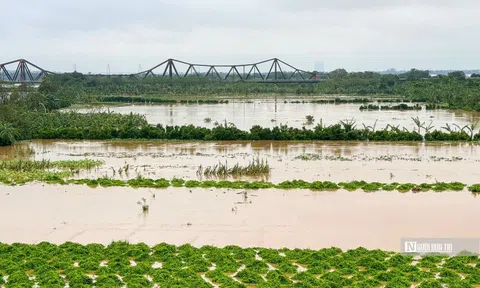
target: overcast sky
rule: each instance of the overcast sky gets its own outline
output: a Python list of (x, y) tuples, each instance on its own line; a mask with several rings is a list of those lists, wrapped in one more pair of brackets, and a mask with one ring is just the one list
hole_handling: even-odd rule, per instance
[(327, 71), (339, 68), (350, 70), (384, 70), (389, 68), (406, 69), (414, 67), (421, 69), (457, 69), (480, 68), (480, 0), (474, 0), (287, 0), (147, 0), (125, 1), (113, 0), (21, 0), (2, 5), (2, 16), (0, 20), (1, 44), (0, 63), (19, 58), (25, 58), (48, 70), (57, 71), (72, 71), (75, 63), (79, 72), (106, 72), (108, 64), (112, 73), (127, 72), (137, 72), (140, 64), (144, 70), (170, 57), (190, 62), (214, 64), (233, 64), (258, 61), (269, 58), (277, 57), (302, 69), (313, 70), (316, 62), (323, 61)]

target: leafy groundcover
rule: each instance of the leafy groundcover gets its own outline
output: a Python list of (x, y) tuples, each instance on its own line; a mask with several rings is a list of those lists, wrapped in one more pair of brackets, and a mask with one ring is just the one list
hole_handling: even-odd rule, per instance
[(68, 242), (58, 246), (50, 243), (43, 242), (35, 245), (19, 244), (0, 244), (0, 285), (6, 288), (11, 287), (180, 287), (334, 287), (413, 287), (477, 287), (480, 282), (480, 259), (476, 256), (459, 256), (451, 257), (439, 255), (422, 256), (406, 255), (378, 250), (369, 250), (362, 248), (345, 251), (335, 248), (315, 250), (287, 249), (243, 248), (235, 246), (227, 246), (223, 248), (208, 246), (196, 248), (188, 244), (179, 246), (162, 243), (152, 247), (145, 244), (130, 244), (126, 242), (113, 242), (109, 245), (93, 244), (84, 245)]

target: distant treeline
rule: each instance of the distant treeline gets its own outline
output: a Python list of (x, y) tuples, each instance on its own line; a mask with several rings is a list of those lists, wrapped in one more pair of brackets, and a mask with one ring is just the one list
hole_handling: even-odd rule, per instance
[[(328, 73), (328, 79), (315, 83), (305, 83), (275, 84), (240, 81), (236, 82), (230, 82), (199, 78), (195, 76), (175, 78), (149, 77), (142, 79), (135, 76), (96, 76), (77, 73), (50, 75), (43, 80), (36, 96), (47, 109), (54, 109), (67, 106), (73, 103), (89, 103), (116, 100), (120, 102), (130, 101), (149, 102), (155, 102), (155, 98), (162, 99), (177, 97), (187, 100), (184, 96), (215, 96), (272, 94), (305, 95), (356, 95), (363, 96), (380, 95), (403, 96), (404, 100), (442, 105), (442, 107), (454, 109), (480, 110), (480, 78), (476, 77), (466, 78), (462, 71), (452, 72), (447, 76), (430, 77), (429, 72), (415, 69), (405, 73), (397, 75), (368, 72), (355, 72), (349, 73), (342, 68)], [(141, 98), (131, 98), (136, 95)], [(35, 107), (40, 110), (45, 107)]]
[(177, 103), (190, 104), (227, 104), (230, 102), (227, 100), (205, 99), (193, 100), (184, 100), (164, 99), (156, 97), (143, 97), (133, 96), (135, 97), (127, 96), (104, 96), (100, 98), (100, 102), (104, 102), (127, 103), (160, 103), (173, 104)]
[[(139, 79), (132, 77), (89, 76), (77, 73), (54, 75), (50, 75), (43, 81), (38, 89), (26, 86), (8, 89), (0, 84), (0, 145), (12, 145), (16, 140), (33, 139), (145, 139), (204, 140), (310, 140), (395, 141), (476, 141), (480, 138), (479, 134), (474, 134), (478, 127), (474, 123), (456, 131), (446, 127), (445, 132), (419, 127), (418, 131), (409, 131), (392, 126), (387, 129), (376, 131), (372, 129), (357, 129), (354, 124), (344, 122), (326, 127), (319, 124), (312, 129), (301, 129), (283, 126), (273, 128), (253, 127), (248, 131), (243, 131), (230, 124), (221, 125), (211, 129), (192, 126), (153, 126), (148, 124), (144, 117), (135, 114), (125, 115), (110, 113), (92, 113), (88, 114), (68, 113), (56, 113), (56, 109), (69, 106), (74, 103), (91, 103), (103, 100), (122, 101), (132, 101), (133, 96), (140, 101), (163, 101), (159, 95), (200, 95), (215, 95), (269, 93), (322, 94), (349, 94), (353, 95), (394, 94), (403, 95), (406, 101), (426, 101), (428, 109), (445, 108), (472, 109), (480, 111), (480, 79), (473, 78), (467, 79), (460, 73), (452, 73), (448, 76), (429, 78), (428, 71), (413, 70), (405, 75), (382, 75), (370, 72), (356, 73), (348, 73), (344, 70), (337, 70), (329, 73), (329, 79), (316, 84), (272, 84), (244, 82), (229, 83), (195, 78), (166, 79), (156, 78)], [(354, 98), (347, 100), (338, 99), (342, 102), (368, 103), (362, 98)], [(201, 101), (192, 99), (198, 103), (222, 103), (218, 100), (210, 99)], [(405, 108), (405, 104), (399, 104), (396, 108)], [(421, 135), (420, 128), (426, 132)], [(187, 104), (191, 100), (183, 99)]]

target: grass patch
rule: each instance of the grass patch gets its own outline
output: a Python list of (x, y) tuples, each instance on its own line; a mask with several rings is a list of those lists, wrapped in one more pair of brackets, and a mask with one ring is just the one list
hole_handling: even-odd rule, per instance
[(233, 166), (229, 167), (227, 162), (223, 163), (218, 163), (217, 165), (204, 167), (200, 165), (197, 171), (197, 175), (203, 175), (209, 177), (214, 176), (218, 177), (233, 176), (240, 176), (244, 175), (251, 176), (256, 176), (269, 174), (271, 170), (267, 160), (255, 158), (246, 166), (242, 166), (238, 163)]

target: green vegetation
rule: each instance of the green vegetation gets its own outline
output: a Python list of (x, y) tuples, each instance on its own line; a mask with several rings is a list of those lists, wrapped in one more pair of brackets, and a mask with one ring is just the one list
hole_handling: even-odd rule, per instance
[[(85, 75), (77, 73), (50, 75), (43, 81), (34, 102), (28, 103), (31, 107), (40, 110), (45, 109), (49, 110), (67, 106), (73, 103), (92, 103), (105, 101), (126, 102), (156, 102), (151, 99), (166, 99), (172, 96), (180, 96), (187, 101), (186, 96), (213, 96), (273, 94), (308, 95), (375, 95), (402, 96), (404, 100), (434, 104), (442, 104), (445, 108), (475, 110), (480, 111), (480, 79), (476, 77), (465, 78), (464, 74), (455, 72), (451, 73), (447, 76), (430, 77), (429, 72), (415, 69), (401, 75), (383, 74), (371, 72), (353, 72), (349, 73), (343, 69), (338, 69), (327, 74), (327, 79), (315, 84), (272, 84), (248, 82), (221, 82), (204, 78), (191, 77), (170, 79), (158, 77), (142, 79), (133, 76), (127, 77)], [(42, 103), (44, 107), (38, 104)]]
[(474, 185), (473, 185), (469, 187), (469, 191), (476, 193), (480, 193), (480, 184), (476, 184)]
[(14, 146), (13, 146), (10, 152), (5, 154), (0, 155), (0, 160), (27, 160), (34, 155), (35, 155), (35, 150), (29, 146), (25, 146), (18, 145)]
[[(418, 101), (427, 99), (431, 107), (467, 108), (480, 109), (477, 99), (480, 91), (480, 79), (462, 79), (455, 74), (439, 79), (420, 80), (428, 77), (428, 73), (414, 70), (402, 76), (382, 75), (367, 72), (363, 73), (349, 73), (339, 70), (329, 73), (329, 79), (314, 86), (310, 84), (279, 85), (245, 82), (219, 82), (203, 79), (147, 79), (89, 76), (76, 73), (70, 74), (52, 75), (46, 78), (37, 90), (24, 86), (13, 88), (7, 94), (3, 88), (0, 92), (0, 146), (11, 145), (20, 140), (38, 139), (146, 139), (219, 141), (224, 140), (323, 140), (348, 141), (480, 141), (480, 134), (475, 123), (452, 130), (448, 124), (440, 130), (435, 130), (420, 123), (416, 131), (410, 131), (391, 125), (382, 130), (376, 131), (372, 127), (356, 128), (355, 122), (344, 121), (330, 126), (324, 126), (321, 121), (312, 129), (299, 129), (282, 125), (272, 128), (254, 126), (248, 131), (239, 130), (233, 124), (217, 125), (211, 129), (192, 126), (175, 126), (149, 125), (143, 116), (133, 114), (127, 115), (105, 112), (82, 114), (74, 112), (59, 113), (54, 110), (76, 103), (94, 103), (98, 101), (129, 101), (148, 102), (179, 101), (156, 97), (157, 93), (168, 95), (208, 95), (246, 93), (291, 93), (291, 89), (296, 89), (296, 94), (333, 94), (337, 93), (354, 94), (391, 94), (410, 95), (407, 99)], [(380, 109), (418, 109), (419, 106), (409, 106), (403, 103), (395, 106), (374, 106)], [(185, 103), (224, 103), (223, 100), (207, 99), (205, 100), (179, 100)], [(367, 98), (344, 99), (338, 98), (335, 103), (349, 102), (366, 103)], [(309, 114), (305, 125), (313, 124), (314, 117)], [(434, 89), (435, 93), (430, 91), (426, 94), (419, 87)], [(399, 99), (384, 99), (385, 102), (397, 102)], [(146, 93), (151, 96), (146, 97), (138, 96)], [(442, 87), (447, 84), (453, 87)], [(208, 124), (210, 119), (204, 119)]]
[[(374, 102), (375, 100), (370, 98), (337, 98), (333, 99), (321, 99), (309, 101), (306, 102), (308, 103), (323, 104), (337, 104), (358, 103), (367, 103)], [(290, 103), (302, 103), (304, 102), (296, 101), (290, 101)], [(390, 99), (393, 101), (403, 101), (400, 99)], [(381, 100), (376, 100), (377, 101), (383, 101)]]
[(9, 185), (20, 185), (35, 181), (39, 181), (49, 183), (59, 183), (64, 181), (68, 177), (78, 174), (80, 170), (91, 169), (99, 166), (104, 162), (86, 159), (75, 161), (71, 160), (65, 161), (55, 161), (43, 160), (39, 161), (29, 160), (4, 160), (0, 161), (0, 182)]
[(6, 146), (13, 145), (18, 137), (18, 132), (16, 128), (10, 123), (0, 121), (0, 146)]
[(17, 243), (10, 245), (0, 243), (0, 275), (9, 277), (0, 277), (0, 283), (6, 287), (63, 287), (67, 284), (71, 287), (186, 287), (205, 288), (214, 286), (242, 288), (251, 287), (267, 288), (330, 287), (410, 287), (415, 283), (421, 287), (441, 287), (445, 284), (449, 287), (476, 287), (480, 281), (479, 260), (478, 256), (422, 256), (415, 265), (413, 255), (407, 255), (391, 252), (361, 248), (344, 251), (335, 247), (316, 250), (306, 249), (291, 249), (241, 248), (237, 246), (227, 246), (223, 248), (208, 246), (197, 248), (187, 244), (179, 246), (161, 243), (151, 247), (143, 243), (131, 244), (124, 242), (113, 242), (106, 246), (99, 244), (82, 245), (70, 242), (59, 245), (43, 242), (33, 245)]
[[(0, 88), (0, 146), (11, 145), (19, 140), (38, 139), (147, 139), (204, 140), (300, 140), (375, 141), (478, 141), (480, 137), (478, 126), (473, 123), (458, 130), (433, 130), (434, 127), (418, 127), (417, 131), (410, 131), (396, 127), (393, 123), (379, 132), (367, 127), (357, 129), (354, 122), (345, 121), (325, 127), (321, 121), (312, 129), (294, 128), (283, 125), (272, 128), (254, 126), (248, 131), (239, 130), (233, 124), (217, 125), (211, 129), (192, 126), (175, 126), (149, 125), (143, 116), (134, 114), (127, 115), (105, 112), (81, 114), (76, 112), (60, 113), (55, 111), (60, 108), (69, 106), (74, 103), (98, 103), (99, 101), (168, 102), (180, 100), (167, 98), (176, 95), (216, 95), (275, 94), (290, 93), (303, 95), (318, 94), (373, 95), (382, 94), (390, 97), (383, 102), (398, 103), (399, 99), (391, 99), (395, 95), (405, 96), (400, 100), (420, 102), (425, 100), (431, 109), (438, 107), (480, 110), (480, 78), (464, 79), (456, 74), (438, 78), (429, 78), (428, 72), (413, 70), (403, 75), (382, 75), (370, 72), (358, 73), (348, 73), (343, 70), (336, 70), (328, 74), (328, 80), (315, 84), (284, 84), (278, 85), (248, 82), (221, 82), (204, 79), (185, 78), (175, 79), (95, 76), (76, 73), (68, 74), (48, 75), (37, 90), (25, 85), (8, 90)], [(209, 99), (182, 99), (182, 103), (225, 103), (225, 100)], [(394, 106), (377, 106), (381, 109), (418, 109), (419, 105), (411, 106), (404, 103)], [(334, 103), (351, 102), (367, 104), (368, 98), (357, 98), (351, 99), (337, 98)], [(307, 120), (306, 124), (313, 124), (314, 120), (313, 116)]]
[(379, 110), (395, 110), (399, 111), (418, 110), (422, 110), (422, 107), (418, 104), (416, 104), (412, 106), (410, 106), (404, 103), (399, 104), (391, 106), (381, 106), (369, 104), (370, 105), (364, 105), (360, 106), (359, 110), (370, 110), (368, 111), (374, 110), (372, 111)]
[[(18, 170), (0, 169), (0, 183), (11, 185), (21, 185), (30, 182), (37, 181), (46, 182), (52, 184), (68, 184), (87, 185), (91, 187), (121, 187), (128, 186), (136, 188), (157, 188), (176, 187), (199, 188), (219, 188), (242, 189), (263, 189), (267, 188), (286, 189), (309, 189), (315, 191), (332, 191), (343, 189), (351, 191), (358, 190), (362, 190), (366, 192), (381, 191), (391, 191), (396, 190), (400, 192), (406, 192), (411, 191), (415, 193), (429, 191), (441, 192), (446, 191), (463, 191), (467, 185), (462, 183), (456, 182), (447, 183), (441, 182), (429, 184), (427, 183), (418, 184), (406, 183), (385, 183), (358, 181), (334, 183), (329, 181), (318, 181), (308, 182), (301, 180), (286, 181), (276, 184), (264, 181), (250, 181), (207, 180), (203, 181), (187, 180), (175, 178), (170, 181), (166, 179), (162, 178), (155, 180), (139, 176), (136, 178), (128, 180), (123, 180), (107, 178), (89, 179), (69, 179), (78, 168), (70, 168), (73, 167), (87, 167), (86, 165), (76, 164), (69, 166), (56, 166), (63, 168), (69, 167), (70, 171), (56, 172), (47, 171), (36, 169)], [(471, 192), (476, 193), (480, 192), (480, 184), (476, 184), (467, 188)], [(265, 165), (265, 163), (259, 162), (259, 165)], [(225, 176), (223, 173), (218, 176)]]
[(197, 171), (197, 175), (214, 176), (220, 177), (231, 176), (239, 176), (246, 175), (251, 176), (266, 175), (270, 173), (270, 167), (267, 160), (255, 158), (246, 166), (242, 166), (238, 164), (238, 163), (231, 167), (228, 167), (227, 161), (224, 163), (219, 162), (217, 165), (204, 167), (200, 165)]
[(285, 125), (270, 128), (254, 126), (248, 131), (240, 130), (231, 123), (222, 125), (217, 125), (213, 128), (197, 127), (192, 125), (178, 126), (149, 125), (143, 116), (132, 114), (126, 115), (108, 112), (92, 113), (81, 113), (71, 112), (65, 113), (53, 112), (49, 113), (33, 112), (20, 109), (16, 110), (11, 107), (0, 106), (1, 111), (3, 107), (6, 113), (0, 113), (0, 119), (10, 123), (9, 127), (15, 127), (15, 134), (3, 133), (7, 136), (0, 144), (9, 145), (19, 140), (36, 139), (72, 139), (81, 140), (98, 139), (102, 140), (117, 139), (199, 140), (213, 141), (234, 140), (290, 140), (355, 141), (473, 141), (480, 141), (480, 134), (476, 131), (478, 127), (474, 124), (464, 127), (459, 130), (433, 130), (433, 127), (420, 126), (416, 129), (411, 131), (390, 125), (379, 131), (371, 127), (357, 128), (354, 120), (341, 121), (337, 124), (326, 126), (321, 121), (310, 129), (289, 127)]
[(308, 116), (305, 116), (307, 126), (308, 125), (312, 125), (315, 120), (314, 121), (314, 116), (310, 115), (306, 115)]
[[(430, 77), (429, 72), (415, 69), (401, 75), (383, 74), (371, 72), (353, 72), (349, 73), (343, 69), (338, 69), (327, 74), (327, 79), (315, 84), (275, 84), (248, 82), (222, 82), (204, 78), (190, 77), (172, 78), (150, 77), (143, 80), (134, 76), (127, 77), (113, 76), (84, 75), (79, 73), (73, 73), (50, 75), (43, 81), (38, 91), (29, 91), (30, 96), (24, 97), (21, 93), (27, 89), (23, 87), (16, 89), (1, 89), (0, 94), (6, 92), (14, 92), (8, 97), (0, 96), (2, 100), (6, 98), (23, 103), (32, 110), (43, 111), (49, 111), (77, 103), (120, 102), (138, 102), (167, 103), (172, 100), (176, 102), (181, 99), (188, 103), (194, 97), (212, 97), (217, 96), (278, 94), (301, 95), (377, 95), (401, 97), (406, 101), (425, 102), (432, 104), (437, 104), (444, 108), (472, 110), (480, 111), (480, 79), (474, 75), (467, 79), (462, 72), (454, 72), (446, 76)], [(344, 103), (368, 103), (360, 100), (366, 98), (358, 98), (355, 102)]]
[(157, 104), (178, 104), (176, 103), (185, 104), (227, 104), (230, 102), (227, 100), (205, 99), (191, 100), (193, 99), (184, 100), (164, 99), (156, 97), (151, 97), (129, 96), (103, 96), (98, 99), (100, 103), (134, 103)]
[[(442, 182), (431, 184), (423, 183), (418, 185), (410, 183), (401, 184), (399, 183), (385, 183), (358, 181), (334, 183), (329, 181), (318, 181), (308, 182), (301, 180), (286, 181), (276, 184), (264, 181), (233, 181), (223, 180), (219, 181), (209, 180), (201, 181), (177, 179), (170, 181), (162, 178), (156, 180), (138, 177), (140, 178), (125, 181), (102, 178), (97, 180), (91, 179), (78, 179), (63, 181), (59, 181), (60, 184), (86, 184), (92, 187), (99, 186), (109, 187), (114, 186), (126, 186), (139, 187), (162, 188), (173, 186), (176, 187), (201, 188), (219, 188), (242, 189), (263, 189), (267, 188), (286, 189), (307, 189), (315, 191), (333, 191), (343, 189), (352, 191), (357, 190), (362, 190), (366, 192), (381, 191), (391, 191), (396, 190), (400, 192), (407, 192), (411, 191), (415, 193), (431, 191), (439, 192), (448, 191), (463, 191), (467, 185), (462, 183), (456, 182), (446, 183)], [(475, 184), (467, 188), (472, 192), (478, 192), (479, 184)]]
[(38, 161), (30, 160), (10, 160), (0, 161), (0, 170), (9, 170), (25, 172), (28, 171), (40, 170), (51, 169), (56, 168), (64, 170), (72, 170), (91, 169), (99, 166), (103, 164), (103, 161), (84, 159), (86, 160), (64, 160), (58, 161), (42, 160)]
[(345, 161), (349, 162), (356, 161), (386, 161), (390, 162), (395, 161), (410, 161), (419, 162), (423, 161), (442, 162), (457, 162), (462, 161), (467, 159), (465, 158), (456, 156), (448, 157), (450, 158), (433, 156), (424, 157), (416, 155), (409, 156), (405, 155), (401, 155), (391, 154), (375, 156), (369, 156), (364, 154), (352, 155), (350, 157), (346, 156), (326, 155), (315, 153), (304, 153), (293, 158), (304, 161), (318, 161), (322, 160), (333, 161)]

